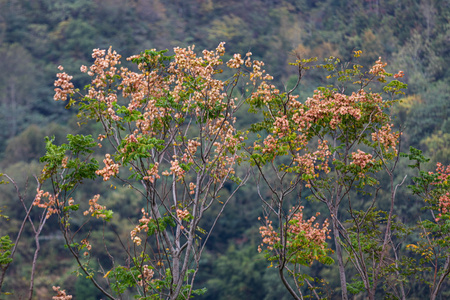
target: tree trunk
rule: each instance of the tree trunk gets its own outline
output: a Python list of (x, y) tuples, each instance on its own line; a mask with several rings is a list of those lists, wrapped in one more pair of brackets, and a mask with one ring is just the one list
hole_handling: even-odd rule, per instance
[(342, 255), (342, 247), (341, 249), (339, 234), (337, 218), (337, 211), (335, 211), (332, 215), (332, 220), (333, 220), (332, 224), (333, 228), (334, 241), (336, 248), (336, 255), (338, 260), (340, 281), (342, 292), (342, 299), (344, 300), (348, 300), (347, 284), (345, 272), (345, 268)]

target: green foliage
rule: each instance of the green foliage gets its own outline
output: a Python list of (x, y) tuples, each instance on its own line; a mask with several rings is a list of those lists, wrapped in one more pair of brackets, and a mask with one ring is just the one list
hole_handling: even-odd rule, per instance
[(112, 270), (107, 273), (107, 277), (113, 279), (111, 286), (114, 291), (120, 294), (123, 294), (127, 288), (136, 286), (136, 277), (140, 274), (139, 270), (135, 267), (129, 269), (122, 266), (118, 266)]
[[(106, 276), (111, 280), (111, 286), (114, 291), (122, 295), (128, 288), (137, 286), (136, 278), (142, 274), (138, 267), (141, 263), (136, 262), (138, 265), (128, 268), (121, 266), (119, 266), (108, 272)], [(133, 297), (137, 299), (156, 300), (163, 299), (158, 291), (165, 290), (171, 287), (172, 276), (169, 269), (166, 269), (165, 276), (161, 279), (155, 279), (148, 283), (149, 292), (146, 294), (149, 296), (136, 295)], [(180, 295), (177, 299), (186, 299), (186, 297), (190, 291), (191, 287), (190, 285), (184, 285)], [(206, 288), (192, 290), (192, 294), (197, 295), (203, 295), (206, 291)], [(190, 270), (186, 275), (188, 276), (191, 273), (195, 270)]]
[(95, 173), (99, 166), (97, 160), (93, 158), (89, 159), (89, 155), (93, 152), (92, 147), (97, 146), (90, 135), (87, 136), (79, 135), (74, 136), (70, 134), (67, 137), (69, 143), (58, 146), (53, 143), (54, 137), (50, 138), (46, 137), (46, 145), (47, 153), (39, 161), (46, 163), (45, 167), (40, 179), (42, 182), (54, 175), (62, 168), (68, 170), (67, 174), (64, 177), (65, 182), (61, 186), (62, 189), (69, 190), (78, 184), (82, 183), (84, 179), (94, 179), (98, 176)]
[(166, 230), (168, 226), (172, 227), (176, 227), (176, 223), (174, 219), (170, 216), (165, 216), (167, 217), (159, 218), (157, 221), (152, 219), (148, 224), (147, 223), (149, 229), (148, 230), (147, 235), (153, 235), (158, 232)]
[(168, 64), (175, 56), (166, 55), (164, 54), (168, 52), (167, 48), (166, 50), (154, 51), (156, 50), (146, 50), (143, 52), (141, 52), (139, 56), (132, 59), (131, 61), (145, 70), (149, 72), (155, 69), (168, 66)]
[(349, 292), (353, 294), (358, 294), (364, 291), (365, 289), (364, 284), (363, 282), (359, 280), (360, 281), (355, 281), (351, 283), (347, 283), (347, 287)]
[(1, 236), (0, 239), (0, 267), (3, 269), (4, 266), (12, 262), (12, 258), (10, 257), (11, 253), (11, 250), (14, 246), (9, 236)]
[(134, 161), (140, 158), (147, 158), (151, 156), (151, 150), (155, 148), (157, 151), (161, 151), (165, 146), (164, 141), (153, 137), (147, 136), (143, 136), (141, 137), (135, 138), (135, 141), (130, 141), (126, 138), (122, 140), (121, 145), (119, 145), (119, 149), (123, 151), (117, 156), (117, 160), (123, 161), (123, 165), (127, 166), (130, 161)]
[(42, 162), (46, 162), (49, 169), (55, 169), (55, 168), (60, 166), (65, 155), (66, 150), (63, 146), (59, 147), (53, 144), (54, 138), (45, 137), (46, 143), (46, 147), (47, 153), (39, 160)]
[(410, 160), (415, 161), (416, 163), (412, 165), (407, 165), (411, 168), (416, 168), (420, 169), (421, 164), (428, 162), (430, 159), (425, 157), (422, 153), (422, 151), (411, 146), (409, 150), (410, 150), (410, 153), (400, 153), (400, 156), (405, 157), (406, 157)]

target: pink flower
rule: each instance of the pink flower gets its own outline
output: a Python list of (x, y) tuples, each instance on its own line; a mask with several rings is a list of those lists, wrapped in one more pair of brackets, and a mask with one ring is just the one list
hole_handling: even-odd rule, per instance
[(227, 62), (227, 66), (231, 68), (236, 68), (236, 69), (240, 67), (240, 66), (244, 64), (244, 60), (242, 59), (240, 54), (234, 54), (233, 58), (231, 59)]
[(185, 219), (190, 215), (189, 211), (185, 209), (186, 210), (182, 210), (178, 209), (176, 211), (177, 216), (180, 221)]
[(72, 296), (71, 295), (67, 295), (65, 290), (62, 290), (61, 292), (59, 285), (58, 287), (54, 286), (53, 285), (53, 289), (56, 293), (57, 291), (57, 296), (53, 296), (52, 299), (55, 300), (71, 300), (72, 298)]
[(367, 166), (366, 165), (373, 163), (372, 156), (371, 154), (367, 154), (359, 149), (358, 149), (356, 153), (354, 151), (351, 156), (353, 160), (353, 161), (350, 163), (358, 166), (362, 169), (363, 169)]
[(394, 74), (394, 78), (402, 78), (404, 76), (404, 72), (402, 71), (400, 71), (396, 74)]
[(105, 181), (109, 180), (111, 176), (114, 176), (118, 174), (119, 172), (119, 165), (114, 163), (114, 161), (110, 158), (110, 154), (106, 154), (105, 157), (106, 158), (102, 161), (105, 163), (105, 167), (102, 169), (95, 172), (98, 175), (103, 176), (103, 180)]
[(384, 68), (385, 67), (387, 66), (387, 63), (383, 63), (381, 60), (381, 57), (379, 57), (375, 64), (369, 71), (369, 73), (373, 74), (376, 76), (378, 76), (383, 79), (385, 78), (385, 74), (386, 72)]

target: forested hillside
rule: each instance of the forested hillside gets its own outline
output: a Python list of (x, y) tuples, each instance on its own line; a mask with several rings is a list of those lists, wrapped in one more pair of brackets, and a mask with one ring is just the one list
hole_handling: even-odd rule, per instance
[[(203, 49), (216, 49), (221, 42), (225, 42), (226, 53), (222, 61), (232, 60), (233, 53), (240, 53), (244, 58), (249, 51), (253, 60), (263, 61), (265, 70), (273, 77), (273, 84), (282, 94), (297, 85), (299, 67), (288, 63), (317, 56), (319, 65), (325, 58), (336, 57), (342, 62), (358, 62), (366, 74), (379, 58), (388, 63), (387, 72), (396, 73), (401, 70), (404, 74), (402, 80), (408, 87), (386, 111), (397, 130), (402, 130), (400, 152), (408, 153), (410, 146), (421, 150), (430, 160), (421, 170), (434, 171), (437, 162), (450, 165), (450, 2), (446, 0), (241, 0), (237, 1), (197, 0), (72, 0), (0, 0), (0, 156), (0, 170), (15, 180), (25, 203), (31, 204), (36, 195), (37, 181), (33, 176), (39, 176), (45, 164), (39, 160), (46, 152), (46, 136), (54, 136), (54, 145), (68, 143), (65, 135), (90, 134), (96, 140), (103, 128), (93, 117), (76, 118), (77, 110), (64, 108), (69, 102), (54, 101), (56, 75), (60, 64), (72, 78), (73, 85), (81, 89), (90, 83), (90, 77), (79, 70), (82, 65), (91, 66), (94, 62), (93, 49), (107, 49), (111, 47), (125, 58), (142, 52), (147, 49), (168, 50), (167, 55), (174, 55), (174, 47), (184, 48), (195, 45), (194, 52), (200, 54)], [(210, 236), (201, 260), (194, 287), (198, 290), (206, 286), (207, 292), (195, 299), (293, 299), (279, 278), (275, 263), (271, 264), (258, 250), (261, 240), (259, 217), (265, 215), (258, 194), (270, 194), (268, 187), (256, 190), (258, 171), (255, 167), (247, 182), (233, 194), (239, 181), (223, 184), (222, 198), (233, 195)], [(81, 234), (109, 245), (92, 249), (94, 269), (107, 272), (111, 267), (111, 255), (117, 255), (117, 261), (126, 260), (122, 253), (130, 242), (130, 234), (141, 216), (142, 195), (119, 180), (105, 183), (98, 179), (82, 179), (82, 185), (73, 194), (74, 198), (87, 200), (82, 209), (90, 207), (86, 202), (98, 193), (115, 215), (108, 222), (96, 219), (84, 226), (80, 218), (71, 220)], [(55, 295), (51, 286), (60, 286), (77, 299), (102, 299), (102, 294), (77, 268), (60, 232), (60, 220), (52, 217), (47, 220), (40, 236), (40, 250), (35, 271), (33, 299), (49, 299)], [(1, 299), (27, 299), (36, 246), (32, 227), (27, 224), (1, 288)], [(397, 165), (393, 179), (397, 185), (408, 174), (406, 181), (396, 192), (396, 214), (405, 225), (414, 225), (421, 215), (420, 193), (411, 193), (406, 186), (413, 184), (413, 172), (406, 157), (401, 157)], [(26, 215), (13, 184), (0, 185), (0, 236), (8, 235), (14, 240)], [(316, 284), (324, 288), (324, 298), (341, 299), (338, 264), (327, 265), (314, 262), (309, 270), (310, 276), (326, 279)], [(303, 104), (316, 90), (329, 84), (323, 69), (305, 69), (298, 87), (292, 94)], [(246, 103), (234, 114), (237, 130), (247, 131), (256, 122), (271, 123), (258, 104)], [(421, 270), (419, 266), (410, 280), (407, 299), (427, 298), (432, 288), (421, 280)], [(309, 202), (306, 197), (313, 198), (314, 192), (305, 188), (302, 195), (305, 218), (327, 210), (317, 200)], [(380, 189), (378, 208), (388, 211), (390, 195), (388, 189)], [(92, 157), (101, 162), (105, 154), (114, 152), (114, 146), (105, 144)], [(205, 213), (203, 227), (212, 224), (219, 208), (212, 206), (212, 210)], [(354, 300), (365, 296), (363, 287), (355, 280), (349, 289), (355, 293)], [(243, 100), (247, 96), (243, 88), (233, 91), (232, 97)], [(450, 297), (448, 278), (439, 294), (443, 298)], [(390, 185), (388, 175), (377, 177), (382, 188)], [(41, 213), (36, 206), (30, 213), (37, 225)], [(218, 75), (221, 81), (234, 77), (230, 70)], [(4, 267), (6, 248), (2, 248), (0, 264)], [(125, 289), (123, 299), (132, 299), (133, 293)], [(133, 70), (138, 68), (125, 60), (123, 65)], [(270, 133), (269, 127), (261, 127), (260, 135)], [(256, 136), (249, 136), (246, 145), (253, 145)], [(357, 271), (351, 270), (348, 278), (356, 277)], [(363, 193), (359, 197), (364, 201), (371, 197)], [(380, 89), (380, 83), (376, 83), (373, 90)], [(357, 209), (369, 209), (367, 204)], [(236, 172), (244, 171), (241, 165)]]

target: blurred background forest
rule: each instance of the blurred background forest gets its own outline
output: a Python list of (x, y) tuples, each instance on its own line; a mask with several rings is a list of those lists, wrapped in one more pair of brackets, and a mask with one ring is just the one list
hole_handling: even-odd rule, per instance
[[(297, 78), (296, 69), (288, 65), (298, 53), (303, 58), (316, 56), (322, 59), (332, 55), (348, 61), (356, 49), (364, 51), (359, 64), (370, 66), (381, 56), (388, 64), (388, 72), (404, 71), (408, 88), (406, 98), (392, 110), (397, 125), (404, 130), (402, 145), (404, 152), (410, 145), (421, 149), (435, 162), (450, 163), (450, 2), (445, 0), (146, 0), (0, 0), (0, 170), (16, 179), (27, 196), (27, 201), (32, 201), (35, 191), (34, 174), (38, 174), (42, 166), (38, 160), (45, 152), (44, 136), (55, 135), (57, 144), (64, 142), (66, 133), (96, 134), (98, 128), (90, 124), (79, 126), (74, 110), (66, 110), (63, 104), (53, 101), (53, 84), (58, 65), (63, 65), (66, 72), (73, 76), (77, 87), (88, 83), (78, 70), (81, 65), (91, 65), (91, 49), (112, 47), (125, 58), (149, 48), (170, 49), (196, 44), (196, 50), (213, 49), (222, 41), (226, 42), (227, 54), (252, 52), (255, 59), (263, 60), (279, 88), (292, 86)], [(224, 214), (210, 241), (198, 275), (197, 287), (207, 287), (208, 292), (197, 299), (291, 299), (277, 277), (277, 273), (257, 250), (260, 239), (257, 219), (261, 212), (261, 205), (255, 196), (254, 186), (250, 183), (241, 189)], [(76, 277), (75, 266), (61, 240), (56, 222), (49, 220), (41, 237), (41, 249), (36, 278), (36, 299), (50, 299), (52, 285), (60, 285), (77, 299), (101, 299), (96, 289), (87, 284), (83, 276)], [(138, 196), (120, 185), (115, 190), (100, 184), (88, 182), (78, 196), (88, 198), (99, 192), (112, 209), (118, 212), (109, 225), (126, 241), (133, 224), (127, 219), (139, 215)], [(6, 280), (6, 290), (15, 292), (11, 299), (16, 299), (27, 289), (34, 244), (28, 228)], [(0, 234), (14, 237), (24, 212), (12, 187), (1, 186), (0, 195), (0, 209), (10, 220), (1, 220)], [(324, 84), (318, 74), (311, 72), (304, 77), (298, 92), (304, 100), (311, 95), (315, 88)], [(399, 194), (399, 204), (403, 217), (414, 219), (418, 210), (405, 188)], [(315, 268), (314, 274), (337, 279), (335, 266)], [(99, 221), (90, 228), (92, 236), (102, 236), (103, 224)], [(398, 176), (408, 173), (407, 162), (402, 162)], [(305, 201), (305, 214), (312, 214), (312, 206)], [(251, 123), (246, 111), (241, 109), (244, 122)]]

